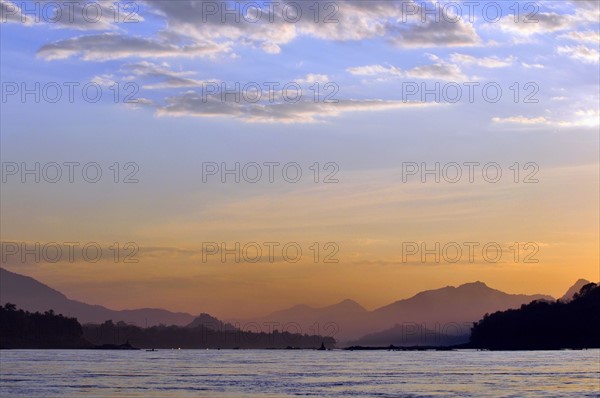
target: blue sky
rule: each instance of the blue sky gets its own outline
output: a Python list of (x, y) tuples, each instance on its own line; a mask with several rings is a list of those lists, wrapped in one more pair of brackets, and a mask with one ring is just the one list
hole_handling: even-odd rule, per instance
[[(78, 89), (73, 104), (63, 98), (55, 104), (12, 95), (2, 102), (1, 138), (3, 162), (95, 161), (104, 164), (135, 162), (139, 165), (140, 184), (21, 184), (12, 180), (2, 186), (2, 240), (39, 241), (85, 239), (105, 242), (134, 240), (142, 246), (193, 247), (203, 240), (269, 238), (269, 234), (306, 241), (322, 239), (346, 243), (342, 259), (380, 278), (375, 284), (391, 279), (390, 270), (373, 272), (369, 261), (394, 262), (394, 246), (403, 239), (446, 238), (453, 233), (509, 241), (516, 239), (544, 242), (550, 247), (546, 266), (528, 270), (522, 284), (510, 285), (522, 271), (468, 271), (438, 273), (457, 283), (485, 277), (520, 291), (531, 288), (524, 281), (549, 281), (557, 295), (565, 278), (592, 277), (597, 270), (597, 221), (599, 72), (598, 5), (597, 1), (477, 2), (474, 21), (466, 19), (468, 8), (464, 2), (340, 1), (304, 2), (304, 17), (295, 23), (285, 22), (277, 12), (273, 22), (247, 23), (201, 12), (208, 2), (224, 8), (225, 2), (179, 1), (120, 2), (122, 7), (137, 7), (136, 23), (115, 22), (108, 3), (80, 2), (104, 10), (102, 23), (86, 23), (77, 7), (74, 21), (35, 21), (35, 12), (20, 16), (25, 2), (2, 0), (1, 68), (3, 96), (9, 84), (94, 83), (103, 88), (103, 99), (97, 103), (84, 102)], [(409, 188), (399, 183), (400, 164), (404, 162), (499, 162), (505, 169), (515, 162), (537, 162), (545, 179), (535, 187), (462, 187), (454, 209), (448, 201), (448, 186)], [(328, 187), (303, 184), (201, 184), (201, 169), (203, 162), (298, 162), (306, 168), (315, 162), (340, 164), (341, 183)], [(298, 83), (304, 90), (299, 103), (286, 103), (277, 89), (270, 104), (267, 90), (259, 103), (220, 100), (218, 95), (201, 100), (208, 83), (233, 87), (237, 81), (242, 86), (250, 82)], [(79, 268), (27, 264), (24, 271), (53, 280), (73, 294), (84, 294), (102, 271), (90, 266)], [(414, 96), (403, 102), (406, 84), (462, 87), (463, 100), (453, 103)], [(363, 290), (349, 282), (348, 292), (320, 290), (313, 300), (330, 301), (355, 294), (372, 304), (400, 295)], [(171, 278), (213, 277), (212, 289), (222, 288), (226, 278), (217, 271), (187, 267)], [(439, 281), (428, 268), (409, 271), (415, 283), (401, 286), (400, 293), (433, 285)], [(114, 103), (110, 89), (115, 83), (135, 85), (137, 104)], [(335, 83), (337, 103), (314, 102), (310, 85)], [(187, 264), (190, 258), (151, 258), (145, 263), (153, 276), (169, 273), (164, 264)], [(309, 6), (336, 11), (337, 23), (314, 23)], [(480, 88), (487, 84), (501, 86), (504, 95), (494, 104), (482, 99)], [(576, 271), (562, 268), (575, 241), (583, 246)], [(418, 13), (424, 7), (437, 8), (439, 21), (406, 14), (408, 9)], [(487, 22), (481, 11), (500, 4), (502, 17), (498, 22)], [(466, 100), (467, 82), (478, 84), (472, 104)], [(438, 12), (454, 7), (464, 12), (462, 19)], [(231, 287), (257, 275), (229, 276)], [(385, 195), (399, 207), (379, 206), (379, 195)], [(119, 270), (114, 277), (135, 279), (135, 271)], [(300, 286), (288, 302), (306, 301)], [(518, 83), (519, 101), (514, 103), (514, 83)], [(223, 305), (223, 313), (234, 314), (236, 308)], [(170, 307), (188, 309), (185, 304), (172, 301)], [(525, 12), (533, 12), (531, 23), (524, 23)], [(41, 1), (35, 2), (41, 11), (51, 3)], [(379, 250), (370, 249), (370, 241), (380, 242)], [(345, 201), (356, 202), (356, 208), (344, 208)], [(528, 93), (537, 103), (522, 102)], [(422, 221), (410, 219), (422, 211)], [(273, 278), (284, 278), (287, 274), (273, 273)], [(327, 225), (328, 214), (338, 214)], [(93, 298), (100, 301), (100, 286)], [(371, 190), (373, 198), (360, 197)], [(521, 221), (531, 218), (531, 228)], [(514, 9), (521, 11), (515, 23)]]

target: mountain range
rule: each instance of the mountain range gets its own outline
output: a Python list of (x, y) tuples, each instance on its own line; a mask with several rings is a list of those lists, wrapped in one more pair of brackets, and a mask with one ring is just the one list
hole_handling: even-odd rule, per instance
[[(334, 337), (341, 342), (354, 342), (365, 335), (399, 328), (410, 334), (416, 329), (422, 330), (418, 334), (434, 332), (456, 336), (468, 336), (473, 322), (477, 321), (487, 313), (519, 307), (535, 300), (555, 301), (553, 297), (540, 294), (531, 295), (509, 294), (489, 287), (481, 282), (465, 283), (457, 287), (449, 286), (438, 289), (423, 291), (407, 299), (403, 299), (382, 307), (369, 311), (354, 301), (346, 300), (331, 306), (316, 308), (303, 305), (298, 305), (285, 310), (277, 311), (261, 318), (229, 321), (243, 325), (246, 322), (278, 324), (285, 329), (293, 330), (291, 324), (298, 324), (305, 333), (325, 333), (335, 331)], [(393, 336), (392, 331), (387, 338), (385, 333), (382, 339), (370, 339), (372, 344), (388, 345), (396, 343), (388, 340)]]
[[(231, 319), (226, 323), (208, 314), (193, 315), (181, 312), (173, 312), (162, 309), (148, 308), (125, 310), (114, 310), (98, 305), (92, 305), (70, 299), (58, 291), (32, 278), (0, 268), (0, 305), (10, 302), (25, 310), (42, 312), (51, 309), (58, 313), (77, 318), (82, 323), (101, 323), (110, 319), (115, 322), (122, 321), (140, 326), (173, 325), (194, 327), (201, 324), (214, 329), (224, 330), (245, 329), (250, 323), (268, 324), (270, 328), (293, 333), (320, 334), (333, 337), (340, 343), (356, 343), (368, 345), (416, 345), (433, 341), (453, 344), (467, 339), (472, 325), (486, 314), (518, 307), (536, 300), (556, 301), (553, 297), (541, 294), (530, 295), (510, 294), (491, 288), (482, 282), (467, 283), (456, 287), (450, 286), (421, 292), (409, 298), (396, 301), (388, 305), (369, 311), (353, 300), (347, 299), (333, 305), (316, 308), (301, 304), (257, 318)], [(561, 299), (566, 301), (588, 281), (578, 280)]]
[(30, 277), (22, 275), (0, 268), (0, 305), (9, 302), (15, 304), (19, 308), (33, 312), (38, 311), (43, 312), (51, 309), (66, 316), (75, 317), (82, 323), (101, 323), (107, 320), (122, 321), (140, 326), (158, 326), (159, 324), (184, 326), (194, 321), (194, 316), (188, 313), (172, 312), (163, 309), (149, 308), (126, 310), (114, 310), (98, 305), (92, 305), (70, 299), (58, 291)]

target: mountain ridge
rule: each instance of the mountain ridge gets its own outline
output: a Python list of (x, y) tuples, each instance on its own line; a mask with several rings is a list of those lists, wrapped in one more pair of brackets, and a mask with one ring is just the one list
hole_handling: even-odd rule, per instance
[[(68, 316), (75, 316), (83, 323), (101, 323), (109, 319), (131, 323), (141, 326), (154, 326), (159, 324), (184, 326), (206, 323), (218, 328), (230, 328), (250, 322), (269, 323), (281, 331), (308, 333), (320, 333), (327, 332), (340, 341), (356, 341), (365, 336), (387, 336), (403, 325), (420, 324), (423, 330), (435, 329), (450, 324), (456, 324), (466, 328), (468, 324), (477, 321), (485, 314), (518, 307), (536, 300), (555, 301), (553, 297), (541, 294), (530, 295), (506, 293), (488, 286), (482, 281), (469, 282), (456, 286), (449, 286), (423, 291), (412, 296), (368, 311), (355, 300), (345, 299), (334, 304), (320, 307), (313, 307), (303, 304), (272, 312), (264, 316), (246, 319), (237, 319), (222, 321), (208, 314), (193, 315), (180, 312), (176, 313), (162, 309), (150, 308), (114, 310), (98, 305), (89, 304), (70, 299), (60, 292), (30, 277), (11, 272), (0, 267), (0, 304), (11, 302), (26, 310), (43, 312), (50, 309)], [(575, 289), (584, 280), (579, 280), (568, 291)]]
[(181, 312), (174, 312), (157, 308), (148, 308), (117, 310), (113, 310), (100, 305), (89, 304), (75, 300), (70, 299), (62, 293), (30, 277), (12, 272), (0, 267), (0, 305), (10, 302), (25, 310), (43, 312), (51, 309), (66, 316), (76, 317), (82, 323), (101, 323), (110, 319), (116, 322), (121, 321), (142, 326), (156, 326), (160, 324), (184, 326), (192, 322), (195, 318), (193, 315)]

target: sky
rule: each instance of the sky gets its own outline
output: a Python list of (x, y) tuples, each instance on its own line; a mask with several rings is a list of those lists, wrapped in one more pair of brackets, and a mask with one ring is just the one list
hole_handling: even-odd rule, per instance
[(1, 215), (2, 266), (45, 282), (71, 298), (116, 309), (154, 307), (225, 317), (257, 316), (300, 303), (322, 307), (351, 297), (370, 310), (424, 290), (479, 280), (509, 293), (562, 295), (578, 278), (599, 281), (599, 11), (597, 1), (478, 2), (422, 1), (198, 1), (66, 2), (1, 0), (1, 146), (2, 166)]

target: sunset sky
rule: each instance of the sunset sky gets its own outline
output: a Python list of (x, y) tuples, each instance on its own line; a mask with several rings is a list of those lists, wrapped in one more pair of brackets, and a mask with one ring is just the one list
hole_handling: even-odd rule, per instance
[[(424, 290), (479, 280), (508, 293), (544, 293), (559, 297), (578, 279), (600, 280), (599, 227), (599, 10), (597, 1), (533, 2), (476, 2), (471, 14), (464, 2), (352, 1), (301, 1), (302, 16), (281, 13), (289, 2), (281, 0), (270, 16), (267, 2), (253, 2), (264, 8), (259, 21), (222, 14), (225, 2), (153, 1), (122, 2), (116, 17), (113, 2), (92, 3), (83, 19), (83, 1), (73, 9), (74, 18), (59, 17), (48, 1), (25, 2), (1, 0), (1, 145), (2, 165), (1, 216), (2, 267), (34, 277), (75, 299), (116, 309), (157, 307), (193, 313), (207, 312), (221, 318), (259, 315), (301, 303), (322, 307), (351, 297), (370, 310)], [(52, 263), (6, 254), (6, 244), (97, 242), (103, 249), (101, 261), (92, 263), (77, 255)], [(15, 165), (32, 169), (38, 164), (74, 162), (98, 164), (103, 172), (99, 183), (86, 182), (79, 167), (70, 183), (64, 165), (62, 178), (55, 184), (11, 169)], [(208, 163), (233, 167), (279, 161), (271, 183), (265, 165), (261, 181), (221, 182), (220, 174), (202, 177)], [(258, 262), (222, 260), (220, 254), (203, 257), (203, 243), (224, 243), (230, 248), (256, 242), (265, 249)], [(461, 260), (454, 263), (402, 252), (412, 243), (432, 248), (454, 242), (465, 248)], [(437, 183), (432, 175), (406, 174), (414, 164), (432, 169), (436, 165), (461, 164), (462, 177), (455, 183), (453, 167)], [(264, 89), (256, 102), (253, 88), (237, 103), (233, 96), (206, 95), (207, 90), (237, 85)], [(113, 262), (111, 247), (116, 241), (121, 248), (130, 241), (139, 248), (135, 263)], [(281, 247), (292, 241), (302, 248), (302, 257), (297, 263), (282, 259)], [(480, 248), (491, 242), (502, 248), (501, 260), (486, 262)], [(282, 166), (294, 162), (303, 172), (295, 184), (282, 177)], [(86, 101), (81, 88), (87, 84), (103, 89), (99, 102)], [(468, 261), (465, 241), (478, 243), (472, 263)], [(278, 242), (273, 262), (269, 261), (265, 242)], [(439, 95), (408, 94), (413, 88), (427, 88)], [(466, 163), (478, 162), (471, 183)], [(422, 7), (438, 12), (422, 22)], [(79, 83), (70, 102), (66, 84)], [(318, 263), (313, 258), (315, 241), (321, 252)], [(62, 97), (53, 102), (56, 86), (62, 87)], [(519, 261), (514, 260), (514, 242), (519, 242)], [(482, 166), (493, 163), (495, 167), (482, 176)], [(333, 250), (336, 263), (322, 261)], [(137, 183), (122, 182), (131, 171)], [(298, 102), (285, 101), (284, 96), (299, 96)], [(462, 90), (462, 98), (454, 100), (456, 87)], [(115, 184), (114, 163), (121, 169)], [(103, 18), (89, 17), (100, 8)], [(498, 166), (503, 176), (493, 183)], [(321, 170), (315, 183), (314, 164)], [(136, 103), (124, 103), (129, 93)]]

